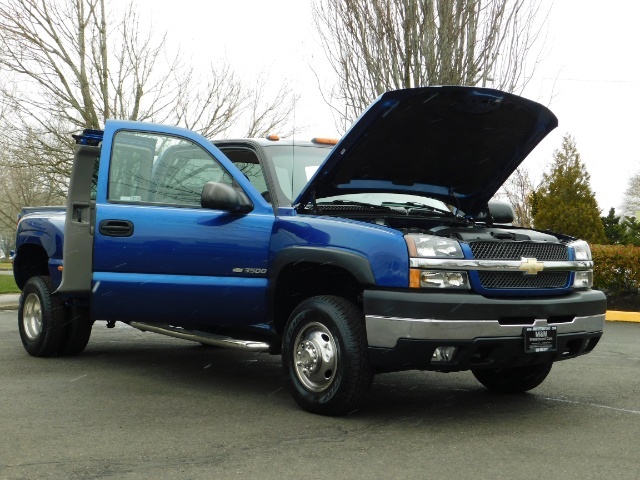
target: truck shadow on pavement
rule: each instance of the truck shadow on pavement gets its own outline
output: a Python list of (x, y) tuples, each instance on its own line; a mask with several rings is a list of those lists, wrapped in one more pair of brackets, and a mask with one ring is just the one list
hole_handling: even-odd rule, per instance
[[(239, 407), (270, 409), (303, 412), (295, 403), (289, 394), (286, 378), (281, 366), (281, 356), (211, 347), (146, 333), (129, 331), (128, 336), (133, 335), (137, 338), (128, 338), (126, 342), (105, 335), (91, 341), (84, 353), (77, 357), (65, 358), (65, 364), (89, 376), (97, 375), (109, 384), (109, 392), (125, 396), (143, 396), (160, 391), (165, 396), (183, 397), (186, 391), (191, 398), (213, 398), (229, 408)], [(464, 417), (468, 419), (497, 411), (503, 414), (510, 411), (517, 416), (537, 413), (545, 402), (534, 394), (502, 395), (489, 392), (474, 379), (470, 372), (444, 374), (431, 372), (409, 371), (377, 375), (361, 409), (356, 413), (356, 417), (426, 417), (435, 422)]]

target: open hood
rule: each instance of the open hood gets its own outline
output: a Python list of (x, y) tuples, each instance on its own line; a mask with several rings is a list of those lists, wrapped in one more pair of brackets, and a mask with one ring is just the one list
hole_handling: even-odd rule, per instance
[(304, 204), (341, 194), (375, 192), (418, 194), (438, 199), (458, 207), (467, 215), (476, 215), (486, 207), (488, 201), (538, 143), (557, 126), (557, 118), (546, 107), (526, 99), (496, 90), (472, 87), (444, 86), (391, 91), (383, 94), (366, 110), (336, 146), (295, 200), (294, 205)]

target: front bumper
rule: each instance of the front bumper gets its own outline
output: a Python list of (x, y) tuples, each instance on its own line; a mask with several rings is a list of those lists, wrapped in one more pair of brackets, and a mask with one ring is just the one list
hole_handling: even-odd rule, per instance
[[(365, 291), (364, 305), (370, 361), (380, 370), (422, 369), (448, 371), (528, 365), (571, 358), (590, 352), (601, 337), (605, 322), (606, 298), (600, 291), (582, 291), (559, 297), (524, 299), (487, 298), (476, 294), (408, 292), (390, 291)], [(523, 327), (553, 325), (557, 327), (557, 352), (524, 353)], [(451, 362), (432, 362), (433, 351), (440, 346), (454, 346), (458, 349)]]

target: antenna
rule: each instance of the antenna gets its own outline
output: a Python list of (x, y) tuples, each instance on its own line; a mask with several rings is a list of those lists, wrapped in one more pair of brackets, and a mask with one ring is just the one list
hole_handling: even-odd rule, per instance
[(291, 194), (293, 198), (291, 198), (291, 203), (295, 199), (294, 190), (294, 186), (295, 164), (296, 166), (295, 159), (295, 144), (296, 122), (296, 103), (297, 97), (295, 94), (293, 97), (293, 119), (292, 142), (291, 146), (292, 150), (291, 181)]

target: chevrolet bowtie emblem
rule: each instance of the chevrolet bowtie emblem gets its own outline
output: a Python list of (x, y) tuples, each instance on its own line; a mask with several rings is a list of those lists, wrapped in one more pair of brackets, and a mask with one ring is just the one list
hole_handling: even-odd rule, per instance
[(544, 262), (538, 262), (536, 258), (529, 258), (521, 257), (521, 263), (518, 269), (524, 271), (524, 275), (536, 275), (540, 271), (544, 270)]

